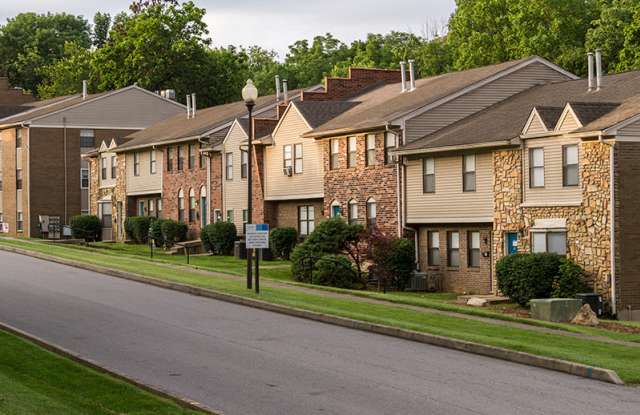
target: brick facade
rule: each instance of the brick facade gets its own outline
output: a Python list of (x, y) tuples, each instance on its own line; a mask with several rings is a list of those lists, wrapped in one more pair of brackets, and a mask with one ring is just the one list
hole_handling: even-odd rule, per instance
[(376, 69), (368, 68), (350, 68), (348, 78), (330, 77), (325, 78), (325, 91), (321, 92), (315, 91), (302, 91), (302, 100), (324, 101), (342, 99), (355, 95), (366, 88), (378, 83), (397, 83), (401, 82), (401, 71), (397, 70)]
[(366, 163), (366, 135), (356, 135), (357, 162), (354, 167), (347, 167), (347, 137), (338, 137), (339, 142), (338, 163), (337, 168), (331, 169), (330, 163), (331, 139), (324, 140), (323, 145), (324, 180), (324, 211), (326, 215), (331, 215), (331, 204), (335, 201), (341, 204), (343, 214), (346, 219), (349, 201), (355, 199), (358, 204), (358, 222), (366, 226), (367, 212), (367, 201), (372, 198), (376, 203), (376, 225), (379, 230), (388, 235), (398, 236), (397, 166), (393, 164), (385, 164), (384, 151), (384, 132), (377, 132), (375, 136), (375, 162), (368, 167)]
[(325, 212), (323, 210), (323, 203), (322, 199), (310, 199), (308, 200), (295, 200), (289, 201), (267, 202), (265, 203), (266, 221), (272, 228), (279, 227), (289, 227), (297, 229), (300, 232), (298, 220), (298, 208), (301, 206), (313, 206), (315, 215), (314, 222), (316, 226), (326, 218)]
[[(469, 294), (487, 294), (493, 292), (492, 271), (492, 263), (490, 254), (492, 233), (491, 224), (485, 225), (438, 225), (420, 226), (418, 233), (418, 258), (421, 271), (440, 276), (442, 281), (442, 291), (451, 292)], [(468, 244), (469, 233), (475, 231), (480, 232), (480, 267), (473, 267), (469, 265)], [(459, 267), (448, 266), (448, 232), (459, 232)], [(439, 264), (433, 266), (428, 264), (428, 232), (439, 232)]]

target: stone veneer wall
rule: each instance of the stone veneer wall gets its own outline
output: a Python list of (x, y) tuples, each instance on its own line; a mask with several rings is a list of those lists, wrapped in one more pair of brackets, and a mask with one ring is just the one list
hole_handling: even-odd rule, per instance
[(117, 206), (118, 202), (122, 202), (123, 208), (123, 218), (121, 218), (123, 225), (126, 218), (126, 202), (125, 171), (125, 154), (117, 154), (117, 160), (116, 183), (115, 187), (99, 188), (99, 157), (92, 157), (88, 160), (90, 176), (89, 213), (98, 216), (98, 201), (108, 196), (111, 196), (113, 210), (112, 219), (113, 237), (115, 241), (126, 241), (126, 235), (120, 235), (118, 227), (118, 215)]
[(610, 244), (610, 146), (606, 143), (592, 141), (580, 143), (580, 185), (582, 189), (582, 204), (577, 206), (527, 207), (520, 206), (522, 198), (521, 149), (494, 151), (494, 237), (493, 249), (494, 263), (504, 255), (504, 232), (519, 232), (518, 243), (518, 252), (530, 252), (530, 231), (536, 219), (549, 218), (566, 218), (568, 252), (567, 256), (583, 267), (589, 278), (589, 282), (608, 302), (610, 295), (610, 279), (611, 273)]
[(332, 201), (337, 201), (341, 204), (343, 216), (347, 219), (348, 211), (348, 202), (354, 198), (358, 204), (358, 222), (366, 226), (367, 208), (366, 203), (369, 198), (373, 198), (376, 202), (376, 223), (379, 230), (391, 236), (398, 236), (397, 170), (395, 164), (384, 164), (384, 132), (378, 132), (376, 136), (376, 148), (375, 165), (366, 166), (366, 135), (357, 135), (357, 161), (355, 167), (347, 168), (347, 137), (339, 137), (338, 169), (330, 169), (330, 140), (325, 140), (323, 144), (324, 182), (324, 211), (326, 215), (330, 215)]

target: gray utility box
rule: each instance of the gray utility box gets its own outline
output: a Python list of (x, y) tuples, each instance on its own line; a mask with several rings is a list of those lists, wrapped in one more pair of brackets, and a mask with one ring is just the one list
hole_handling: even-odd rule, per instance
[(569, 322), (574, 318), (581, 307), (583, 303), (582, 300), (575, 299), (554, 298), (556, 299), (535, 299), (530, 301), (531, 316), (535, 319), (556, 322)]
[(602, 296), (596, 293), (583, 293), (581, 294), (576, 294), (576, 298), (582, 301), (583, 304), (589, 304), (591, 308), (596, 314), (599, 318), (603, 315), (603, 305)]

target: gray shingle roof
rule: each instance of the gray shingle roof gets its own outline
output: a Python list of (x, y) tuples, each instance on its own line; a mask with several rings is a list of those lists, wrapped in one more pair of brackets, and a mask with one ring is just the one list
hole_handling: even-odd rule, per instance
[(570, 102), (571, 107), (578, 118), (582, 125), (586, 125), (592, 122), (613, 110), (620, 105), (620, 103), (598, 102)]
[(302, 101), (293, 103), (312, 128), (315, 128), (327, 122), (360, 104), (360, 102), (348, 101)]
[(536, 109), (546, 128), (550, 130), (554, 129), (563, 111), (562, 107), (537, 106), (535, 106)]

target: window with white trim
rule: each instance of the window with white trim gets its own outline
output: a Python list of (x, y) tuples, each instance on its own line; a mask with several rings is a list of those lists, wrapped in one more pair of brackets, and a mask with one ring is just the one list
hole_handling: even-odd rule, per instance
[(357, 200), (353, 199), (348, 202), (348, 214), (349, 224), (357, 224), (358, 222), (358, 205)]
[(230, 152), (225, 154), (225, 176), (226, 180), (232, 180), (233, 178), (233, 154), (234, 153)]
[(539, 230), (533, 230), (531, 233), (531, 238), (532, 252), (537, 253), (554, 253), (560, 255), (566, 255), (567, 251), (567, 235), (565, 230), (549, 230), (545, 231)]
[(23, 212), (19, 211), (17, 212), (16, 221), (16, 228), (17, 232), (23, 232), (23, 228), (24, 222)]
[(435, 193), (435, 158), (427, 158), (423, 160), (423, 193)]
[(367, 134), (366, 137), (366, 165), (371, 166), (375, 165), (376, 151), (376, 138), (375, 134)]
[(190, 223), (194, 223), (196, 218), (196, 203), (195, 192), (193, 188), (192, 187), (189, 191), (189, 221)]
[(393, 133), (389, 131), (385, 133), (384, 150), (384, 163), (386, 164), (390, 164), (393, 162), (392, 158), (389, 153), (392, 149), (396, 147), (396, 142), (397, 138), (396, 134)]
[(369, 198), (366, 203), (367, 225), (368, 228), (372, 229), (376, 226), (377, 210), (377, 204), (374, 198)]
[(184, 193), (183, 189), (180, 189), (178, 193), (178, 221), (180, 222), (184, 222), (185, 218), (185, 210), (184, 197)]
[(89, 169), (87, 168), (81, 168), (81, 189), (88, 189), (89, 185)]
[(440, 236), (438, 231), (428, 231), (427, 234), (428, 251), (427, 256), (427, 266), (440, 266)]
[(90, 148), (95, 148), (94, 130), (88, 129), (81, 129), (80, 132), (80, 147), (85, 149)]
[(545, 166), (544, 148), (531, 148), (529, 151), (529, 188), (541, 188), (545, 186), (545, 177), (544, 164)]
[(357, 136), (349, 136), (347, 139), (347, 167), (350, 168), (355, 167), (357, 162)]
[(154, 149), (150, 151), (150, 174), (152, 174), (152, 175), (157, 173), (157, 157), (156, 150)]
[(101, 180), (106, 180), (107, 178), (107, 159), (106, 157), (102, 157), (101, 160)]
[(298, 227), (300, 235), (305, 236), (310, 234), (314, 231), (315, 227), (315, 213), (314, 206), (310, 205), (303, 206), (298, 206)]
[(579, 182), (579, 166), (578, 149), (578, 145), (567, 145), (562, 147), (563, 155), (563, 186), (578, 186)]
[(248, 177), (248, 152), (245, 150), (241, 150), (241, 178), (244, 179)]
[(463, 155), (463, 192), (472, 192), (476, 190), (476, 156), (473, 154), (469, 155)]
[(449, 267), (459, 267), (460, 263), (460, 246), (459, 231), (451, 231), (447, 233), (447, 262)]
[(294, 173), (297, 174), (301, 174), (303, 171), (303, 143), (299, 143), (294, 145)]
[(480, 255), (481, 257), (480, 248), (480, 231), (471, 231), (467, 233), (468, 242), (467, 240), (467, 245), (468, 267), (480, 267)]
[(339, 165), (339, 150), (340, 144), (339, 139), (331, 139), (330, 142), (330, 169), (333, 170), (337, 169)]
[(134, 176), (140, 176), (140, 155), (138, 152), (134, 152), (133, 156), (134, 164), (133, 168), (134, 170)]
[(341, 204), (337, 201), (333, 201), (331, 204), (331, 218), (333, 218), (340, 217), (342, 214), (342, 209)]
[(117, 172), (117, 159), (115, 155), (112, 155), (111, 158), (111, 178), (114, 179), (116, 178)]
[(293, 167), (292, 162), (293, 164), (292, 158), (293, 160), (292, 149), (292, 145), (284, 145), (283, 148), (283, 167), (285, 172), (288, 169), (292, 169)]

